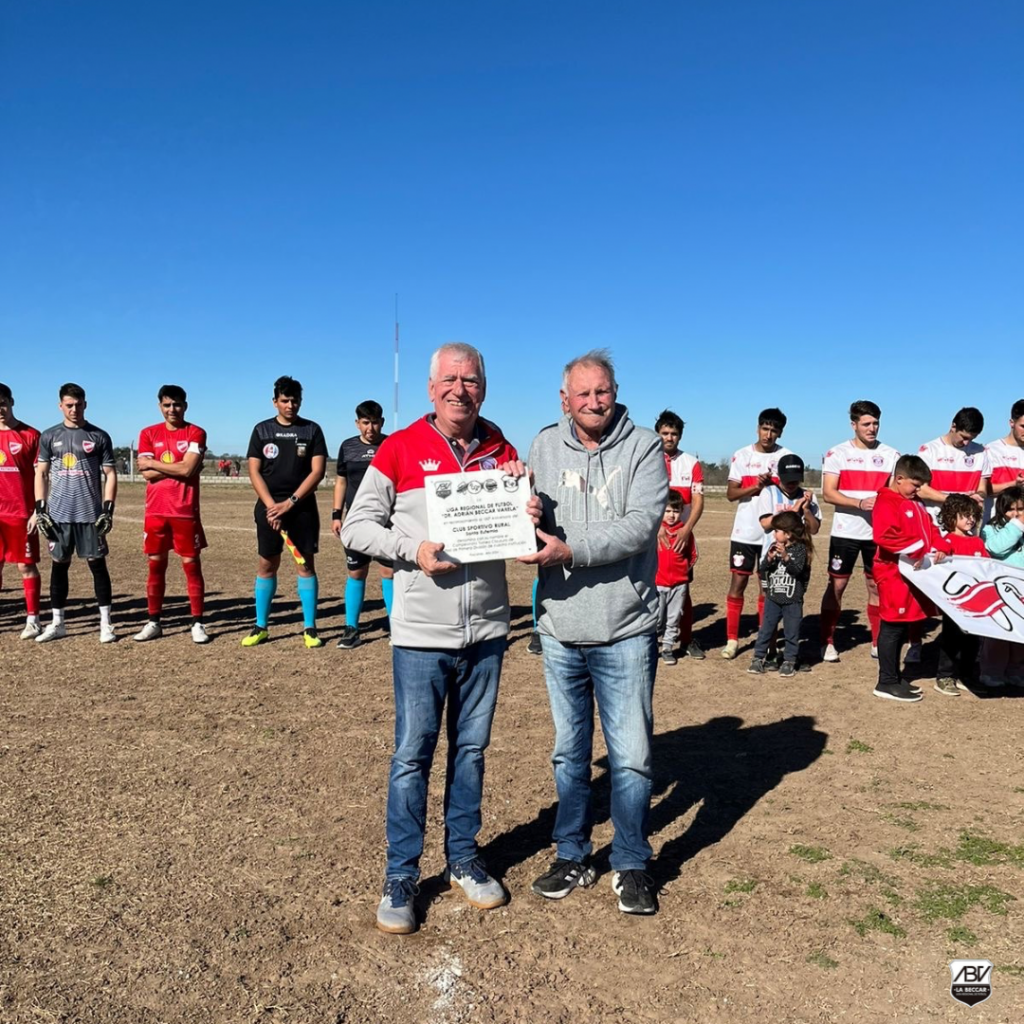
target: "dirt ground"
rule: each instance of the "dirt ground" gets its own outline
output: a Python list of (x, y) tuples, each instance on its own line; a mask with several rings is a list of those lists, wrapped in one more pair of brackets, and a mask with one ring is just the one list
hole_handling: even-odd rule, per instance
[[(141, 488), (122, 489), (110, 560), (120, 643), (100, 647), (88, 571), (74, 565), (68, 639), (46, 646), (17, 640), (23, 610), (17, 573), (6, 567), (0, 618), (0, 1021), (224, 1024), (389, 1022), (768, 1021), (1019, 1021), (1024, 1015), (1024, 776), (1021, 747), (1024, 699), (942, 696), (931, 689), (934, 630), (924, 652), (925, 701), (908, 707), (875, 699), (860, 582), (851, 583), (839, 639), (843, 660), (788, 679), (748, 676), (749, 649), (734, 663), (721, 660), (730, 507), (715, 497), (698, 532), (702, 554), (695, 586), (697, 635), (710, 657), (659, 668), (655, 696), (654, 874), (661, 887), (661, 913), (643, 920), (618, 913), (608, 875), (608, 791), (603, 746), (596, 750), (598, 885), (555, 903), (534, 897), (528, 886), (549, 863), (554, 791), (549, 760), (552, 732), (540, 659), (527, 653), (531, 573), (512, 567), (513, 623), (488, 765), (481, 840), (484, 856), (512, 894), (507, 908), (476, 912), (442, 884), (440, 776), (433, 779), (418, 935), (387, 937), (373, 927), (384, 858), (384, 804), (393, 725), (389, 650), (378, 582), (372, 575), (361, 648), (304, 650), (291, 566), (283, 568), (269, 645), (244, 651), (238, 642), (250, 626), (255, 562), (249, 488), (222, 485), (204, 492), (210, 646), (190, 643), (182, 574), (172, 564), (165, 638), (145, 645), (129, 639), (145, 620)], [(343, 624), (344, 560), (325, 527), (319, 564), (322, 632), (334, 638)], [(995, 964), (992, 996), (972, 1010), (951, 999), (948, 963), (956, 957), (985, 957)], [(815, 636), (823, 569), (807, 599), (807, 637)]]

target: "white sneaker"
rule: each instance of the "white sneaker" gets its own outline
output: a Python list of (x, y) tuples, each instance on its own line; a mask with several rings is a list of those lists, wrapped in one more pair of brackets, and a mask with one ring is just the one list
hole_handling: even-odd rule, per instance
[(42, 628), (38, 622), (27, 622), (23, 630), (20, 635), (20, 639), (24, 640), (35, 639), (41, 634)]
[(822, 648), (821, 657), (824, 662), (838, 663), (840, 660), (840, 656), (833, 643), (829, 643)]
[(736, 658), (738, 653), (738, 640), (728, 640), (727, 643), (721, 652), (721, 657), (727, 660), (732, 660)]
[(50, 623), (35, 639), (36, 642), (44, 643), (60, 639), (65, 638), (67, 634), (66, 627), (63, 623)]
[(108, 643), (115, 642), (118, 638), (114, 630), (112, 625), (101, 625), (100, 632), (100, 643)]
[(878, 653), (878, 648), (876, 645), (872, 645), (871, 648), (871, 655), (870, 653), (871, 658), (877, 660), (879, 656)]
[(151, 620), (146, 623), (142, 630), (133, 637), (133, 641), (141, 642), (156, 639), (162, 636), (162, 628), (159, 623)]
[(191, 628), (191, 635), (193, 642), (200, 644), (204, 644), (209, 642), (211, 638), (206, 631), (202, 622), (195, 622)]
[(909, 644), (904, 660), (905, 664), (917, 664), (921, 662), (922, 652), (922, 643)]

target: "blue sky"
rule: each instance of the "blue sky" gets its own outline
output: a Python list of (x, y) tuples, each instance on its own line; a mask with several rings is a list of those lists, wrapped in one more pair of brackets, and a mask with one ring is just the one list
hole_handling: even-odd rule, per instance
[(306, 384), (304, 412), (324, 425), (332, 450), (350, 432), (355, 403), (376, 396), (391, 420), (394, 294), (399, 293), (402, 344), (400, 423), (424, 411), (428, 353), (446, 339), (476, 343), (489, 360), (486, 411), (525, 452), (535, 431), (556, 417), (561, 365), (579, 351), (607, 345), (618, 361), (621, 399), (645, 425), (668, 405), (689, 421), (683, 447), (714, 460), (753, 440), (758, 409), (778, 403), (791, 418), (783, 441), (812, 461), (848, 432), (848, 402), (866, 396), (883, 406), (883, 440), (906, 449), (943, 432), (960, 405), (977, 404), (987, 416), (986, 439), (1003, 434), (1010, 404), (1024, 394), (1018, 358), (1024, 333), (1024, 137), (1024, 5), (1002, 2), (855, 0), (618, 3), (170, 2), (10, 0), (0, 17), (0, 379), (13, 386), (21, 416), (41, 428), (55, 421), (57, 385), (75, 379), (88, 389), (91, 417), (122, 444), (155, 419), (158, 385), (181, 382), (214, 450), (243, 451), (253, 422), (270, 414), (271, 381), (288, 372)]

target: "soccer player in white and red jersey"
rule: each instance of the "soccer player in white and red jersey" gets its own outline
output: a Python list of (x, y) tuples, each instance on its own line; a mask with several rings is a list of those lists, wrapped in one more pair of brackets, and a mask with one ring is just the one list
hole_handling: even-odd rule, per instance
[(1011, 486), (1024, 486), (1024, 398), (1015, 402), (1011, 408), (1009, 424), (1010, 432), (1004, 437), (994, 441), (985, 446), (991, 471), (989, 495), (986, 501), (983, 522), (988, 522), (992, 517), (993, 498)]
[(867, 592), (867, 614), (871, 635), (872, 655), (876, 656), (880, 623), (878, 590), (873, 577), (873, 565), (876, 546), (872, 534), (872, 510), (878, 492), (888, 485), (900, 452), (878, 441), (881, 410), (874, 402), (863, 400), (850, 404), (850, 416), (853, 438), (833, 447), (825, 455), (822, 471), (822, 497), (836, 508), (831, 533), (828, 564), (828, 582), (822, 599), (820, 615), (820, 633), (823, 661), (836, 663), (841, 659), (834, 643), (834, 634), (841, 610), (843, 596), (859, 557), (862, 561)]
[(35, 524), (32, 520), (34, 500), (34, 465), (37, 459), (40, 431), (16, 419), (13, 412), (14, 399), (9, 386), (0, 382), (0, 568), (4, 562), (18, 565), (21, 572), (27, 616), (21, 639), (33, 639), (41, 633), (39, 621), (40, 577), (37, 565), (39, 558), (39, 539)]
[[(974, 440), (984, 429), (984, 417), (976, 407), (964, 407), (957, 412), (947, 433), (921, 446), (918, 453), (931, 472), (931, 482), (920, 487), (919, 497), (934, 522), (938, 525), (938, 515), (942, 504), (951, 493), (967, 494), (977, 503), (980, 511), (988, 494), (991, 471), (988, 456), (983, 446)], [(922, 623), (913, 622), (909, 631), (909, 646), (904, 660), (910, 664), (921, 661), (922, 642)]]
[(693, 608), (689, 586), (693, 579), (693, 569), (698, 556), (697, 546), (692, 532), (703, 514), (704, 500), (703, 490), (704, 484), (703, 470), (698, 458), (678, 449), (685, 426), (684, 420), (667, 408), (659, 415), (654, 430), (661, 436), (670, 489), (680, 494), (683, 503), (680, 521), (684, 524), (675, 535), (673, 546), (677, 552), (684, 554), (687, 564), (687, 591), (679, 626), (679, 648), (681, 653), (698, 661), (706, 657), (703, 648), (692, 638)]
[(137, 467), (147, 484), (145, 502), (144, 551), (148, 557), (147, 600), (148, 622), (134, 638), (135, 642), (152, 640), (162, 636), (161, 616), (164, 601), (168, 555), (172, 548), (181, 557), (192, 618), (191, 636), (195, 643), (206, 643), (210, 639), (203, 624), (205, 586), (200, 559), (201, 550), (207, 545), (200, 517), (199, 484), (207, 442), (206, 431), (184, 419), (188, 404), (185, 389), (169, 383), (158, 391), (158, 404), (165, 421), (143, 429), (138, 440)]
[[(778, 408), (763, 409), (758, 418), (758, 441), (740, 449), (733, 454), (727, 485), (727, 500), (738, 503), (730, 542), (730, 585), (727, 597), (727, 641), (721, 657), (732, 660), (738, 655), (739, 630), (747, 582), (760, 563), (764, 532), (758, 517), (755, 499), (770, 482), (778, 483), (776, 469), (779, 458), (791, 452), (777, 443), (787, 423), (787, 418)], [(759, 592), (759, 619), (763, 610), (764, 594)]]

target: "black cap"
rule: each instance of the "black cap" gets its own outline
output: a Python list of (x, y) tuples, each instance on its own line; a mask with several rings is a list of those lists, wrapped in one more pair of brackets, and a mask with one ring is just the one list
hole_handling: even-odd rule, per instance
[(805, 470), (804, 462), (798, 455), (792, 454), (787, 454), (780, 459), (777, 465), (777, 475), (780, 482), (792, 482), (803, 481)]

